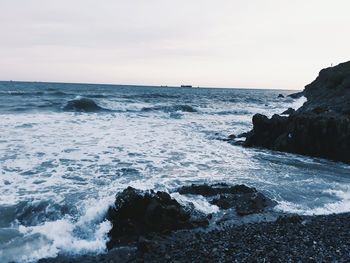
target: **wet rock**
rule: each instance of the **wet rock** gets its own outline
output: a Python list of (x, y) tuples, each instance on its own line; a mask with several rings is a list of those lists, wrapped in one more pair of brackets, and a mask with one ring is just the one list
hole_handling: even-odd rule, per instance
[(277, 203), (266, 197), (262, 194), (258, 192), (254, 192), (250, 193), (230, 194), (220, 195), (219, 198), (212, 199), (211, 203), (223, 209), (235, 208), (236, 213), (241, 216), (258, 213), (263, 212), (264, 209), (270, 207), (274, 207)]
[(304, 95), (303, 92), (296, 92), (298, 93), (293, 93), (288, 95), (288, 97), (290, 97), (294, 99), (296, 99), (300, 98)]
[(82, 98), (78, 99), (75, 99), (67, 102), (67, 103), (64, 108), (64, 110), (69, 111), (88, 112), (95, 112), (104, 110), (106, 110), (99, 106), (98, 106), (94, 100), (86, 98)]
[(228, 136), (228, 139), (231, 140), (236, 139), (237, 136), (233, 134), (232, 134)]
[(109, 233), (110, 241), (106, 244), (109, 249), (116, 245), (136, 241), (140, 236), (144, 236), (151, 233), (165, 233), (179, 229), (195, 227), (199, 225), (204, 225), (204, 221), (198, 222), (198, 218), (192, 222), (191, 214), (189, 210), (187, 210), (174, 199), (172, 199), (168, 193), (162, 192), (147, 191), (145, 192), (137, 190), (131, 187), (129, 187), (117, 195), (114, 206), (109, 208), (106, 217), (107, 220), (111, 221), (113, 226)]
[(226, 184), (219, 184), (211, 185), (203, 184), (199, 185), (193, 184), (189, 186), (184, 186), (180, 188), (177, 190), (180, 194), (184, 194), (201, 195), (205, 197), (218, 195), (219, 194), (233, 194), (248, 193), (252, 193), (256, 192), (256, 188), (251, 188), (244, 185), (240, 185), (230, 186)]
[(288, 124), (288, 118), (274, 114), (270, 120), (266, 115), (259, 114), (255, 114), (253, 117), (253, 129), (251, 133), (246, 137), (245, 146), (256, 146), (268, 148), (272, 147), (279, 136), (280, 136), (286, 132)]
[(191, 186), (186, 186), (182, 187), (177, 191), (181, 194), (185, 194), (200, 195), (207, 197), (215, 197), (208, 201), (212, 204), (216, 205), (222, 209), (234, 208), (237, 214), (241, 216), (251, 214), (262, 212), (266, 208), (274, 207), (277, 203), (268, 198), (254, 188), (249, 187), (244, 185), (240, 185), (230, 186), (225, 184), (211, 185), (196, 185), (192, 184)]
[(284, 98), (284, 95), (283, 94), (279, 94), (278, 97), (279, 98)]
[(288, 109), (281, 113), (281, 115), (291, 115), (295, 113), (295, 110), (292, 108), (288, 108)]
[(273, 116), (270, 120), (265, 116), (253, 116), (253, 129), (251, 134), (247, 137), (244, 145), (250, 147), (262, 147), (274, 150), (282, 151), (326, 158), (350, 163), (350, 118), (346, 116), (328, 115), (323, 115), (312, 113), (293, 114), (289, 117)]
[(249, 132), (246, 132), (242, 133), (238, 135), (237, 134), (237, 138), (247, 138), (245, 137), (249, 136), (250, 133)]

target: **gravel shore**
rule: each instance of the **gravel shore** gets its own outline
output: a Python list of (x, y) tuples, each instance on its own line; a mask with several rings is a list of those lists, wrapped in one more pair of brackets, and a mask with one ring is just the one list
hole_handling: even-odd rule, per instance
[(296, 217), (289, 217), (285, 220), (247, 224), (236, 226), (223, 226), (209, 231), (201, 230), (182, 230), (166, 236), (157, 236), (147, 239), (141, 237), (139, 243), (132, 247), (111, 250), (107, 254), (95, 256), (85, 256), (76, 258), (68, 257), (59, 257), (55, 259), (46, 259), (39, 262), (141, 262), (350, 262), (350, 213), (324, 216)]

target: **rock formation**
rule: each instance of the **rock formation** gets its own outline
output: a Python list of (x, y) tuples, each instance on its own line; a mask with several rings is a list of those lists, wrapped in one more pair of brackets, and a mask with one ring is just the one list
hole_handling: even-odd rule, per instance
[(190, 210), (179, 204), (176, 200), (171, 198), (169, 194), (165, 192), (143, 191), (137, 190), (131, 187), (129, 187), (122, 192), (117, 194), (114, 206), (109, 208), (106, 217), (112, 224), (112, 228), (108, 234), (110, 239), (106, 246), (110, 249), (119, 244), (123, 244), (136, 241), (142, 236), (152, 233), (164, 233), (179, 229), (196, 227), (209, 224), (206, 218), (193, 218)]
[(274, 150), (295, 153), (324, 158), (350, 163), (350, 62), (346, 62), (333, 67), (321, 70), (318, 77), (310, 84), (306, 86), (302, 94), (307, 98), (307, 102), (294, 113), (287, 117), (286, 116), (274, 115), (270, 119), (263, 115), (257, 114), (253, 116), (253, 130), (248, 133), (244, 145), (248, 147), (262, 147)]

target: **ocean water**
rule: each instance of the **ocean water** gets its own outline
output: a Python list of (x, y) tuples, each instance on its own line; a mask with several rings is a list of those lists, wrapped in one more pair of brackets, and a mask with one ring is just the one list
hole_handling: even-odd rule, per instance
[[(289, 107), (299, 108), (306, 99), (278, 98), (278, 94), (288, 95), (293, 91), (269, 90), (182, 88), (72, 84), (0, 82), (0, 262), (30, 262), (60, 254), (104, 253), (110, 224), (101, 220), (108, 206), (113, 203), (115, 194), (130, 186), (142, 189), (154, 189), (168, 191), (177, 196), (175, 189), (180, 186), (195, 183), (210, 183), (225, 182), (231, 184), (245, 184), (253, 186), (278, 202), (277, 210), (310, 215), (346, 212), (350, 211), (350, 165), (314, 158), (260, 149), (248, 149), (230, 144), (222, 140), (231, 134), (238, 134), (252, 129), (251, 118), (256, 112), (270, 116), (275, 113), (280, 113)], [(218, 209), (199, 197), (191, 199), (182, 197), (180, 201), (194, 203), (197, 208), (206, 213), (214, 212)], [(73, 101), (80, 101), (90, 112), (83, 112), (71, 107)], [(89, 108), (92, 101), (97, 104)]]

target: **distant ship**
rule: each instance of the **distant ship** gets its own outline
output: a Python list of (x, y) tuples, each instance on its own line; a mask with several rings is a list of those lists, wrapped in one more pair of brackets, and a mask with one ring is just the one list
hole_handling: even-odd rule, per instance
[(194, 86), (190, 85), (181, 85), (181, 88), (192, 88)]

